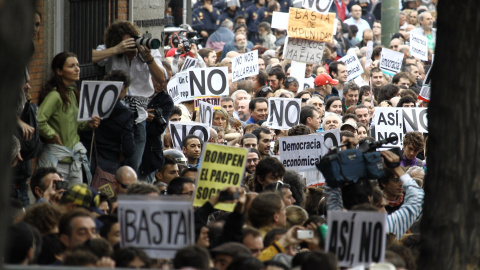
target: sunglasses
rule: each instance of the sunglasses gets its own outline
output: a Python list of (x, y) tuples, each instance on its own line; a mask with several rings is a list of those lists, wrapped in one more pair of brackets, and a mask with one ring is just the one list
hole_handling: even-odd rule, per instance
[(307, 102), (309, 99), (310, 98), (302, 98), (302, 102)]
[(124, 184), (117, 180), (116, 183), (120, 185), (123, 189), (128, 189), (129, 185)]
[(288, 77), (286, 80), (287, 84), (288, 83), (296, 82), (298, 80), (296, 78), (292, 77)]
[(269, 87), (268, 86), (264, 87), (260, 90), (263, 92), (272, 92), (273, 94), (273, 90)]

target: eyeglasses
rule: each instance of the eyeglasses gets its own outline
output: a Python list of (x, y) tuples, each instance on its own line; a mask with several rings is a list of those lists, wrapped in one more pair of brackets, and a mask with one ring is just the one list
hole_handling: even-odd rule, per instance
[(270, 87), (266, 86), (262, 88), (261, 91), (264, 92), (272, 92), (273, 94), (273, 91)]
[(254, 162), (252, 163), (256, 163), (260, 160), (257, 158), (253, 158), (255, 159), (247, 159), (247, 164)]

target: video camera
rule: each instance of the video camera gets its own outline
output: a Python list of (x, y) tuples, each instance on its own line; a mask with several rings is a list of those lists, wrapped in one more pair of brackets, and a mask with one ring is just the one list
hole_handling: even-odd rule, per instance
[(161, 46), (161, 42), (160, 40), (156, 38), (152, 38), (152, 34), (147, 32), (141, 37), (139, 36), (135, 36), (133, 37), (135, 41), (137, 47), (140, 45), (147, 47), (149, 49), (157, 49)]
[(184, 36), (181, 37), (181, 42), (183, 45), (183, 49), (185, 52), (186, 53), (190, 51), (192, 43), (193, 44), (199, 45), (203, 39), (204, 38), (198, 38), (196, 30), (192, 32), (188, 32), (186, 33), (186, 37)]
[(351, 183), (355, 183), (360, 179), (377, 179), (382, 178), (385, 174), (385, 170), (380, 152), (376, 151), (375, 150), (385, 144), (394, 142), (398, 140), (398, 136), (394, 135), (384, 140), (378, 141), (365, 140), (357, 149), (349, 149), (342, 151), (338, 151), (341, 146), (333, 147), (331, 148), (328, 154), (321, 158), (321, 160), (315, 164), (318, 170), (321, 171), (325, 178), (328, 185), (333, 188), (341, 187)]

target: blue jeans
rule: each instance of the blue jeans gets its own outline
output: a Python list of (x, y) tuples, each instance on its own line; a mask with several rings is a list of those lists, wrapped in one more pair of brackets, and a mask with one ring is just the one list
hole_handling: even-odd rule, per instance
[(129, 158), (128, 158), (123, 161), (123, 165), (125, 165), (129, 166), (134, 169), (137, 173), (138, 176), (139, 172), (138, 169), (141, 163), (144, 150), (146, 141), (146, 123), (144, 120), (143, 122), (136, 124), (135, 128), (134, 129), (134, 138), (136, 147), (135, 150), (134, 154)]

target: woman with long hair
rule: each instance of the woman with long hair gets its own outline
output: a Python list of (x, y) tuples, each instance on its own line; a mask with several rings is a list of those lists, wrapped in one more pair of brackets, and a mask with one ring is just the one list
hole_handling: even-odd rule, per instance
[(39, 131), (46, 143), (38, 161), (38, 167), (55, 167), (64, 178), (71, 185), (83, 182), (82, 171), (82, 166), (89, 181), (91, 178), (86, 155), (86, 149), (80, 141), (78, 130), (95, 129), (100, 123), (100, 117), (94, 115), (90, 121), (77, 122), (79, 93), (75, 84), (79, 80), (80, 72), (79, 63), (76, 55), (70, 52), (63, 52), (56, 55), (52, 61), (51, 66), (53, 76), (46, 84), (41, 91), (40, 96), (38, 116), (38, 121)]

